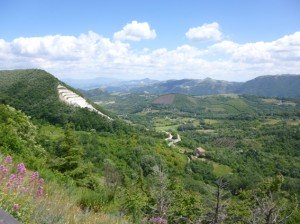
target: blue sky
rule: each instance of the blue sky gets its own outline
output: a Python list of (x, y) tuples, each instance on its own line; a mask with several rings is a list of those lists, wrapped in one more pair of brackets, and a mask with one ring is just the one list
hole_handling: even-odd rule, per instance
[[(203, 78), (207, 76), (215, 78), (230, 80), (246, 80), (259, 75), (285, 73), (300, 73), (299, 63), (295, 60), (300, 56), (297, 48), (290, 47), (298, 44), (300, 25), (300, 0), (262, 0), (242, 1), (238, 0), (214, 1), (193, 1), (189, 0), (181, 1), (154, 0), (134, 1), (93, 1), (89, 0), (81, 1), (46, 0), (42, 1), (34, 0), (1, 0), (0, 5), (0, 55), (11, 55), (10, 61), (0, 64), (0, 69), (32, 67), (45, 68), (59, 77), (72, 77), (79, 78), (83, 77), (108, 76), (127, 78), (141, 78), (148, 77), (164, 79), (169, 78)], [(74, 44), (62, 52), (54, 52), (50, 49), (45, 50), (45, 46), (56, 47), (60, 43), (66, 45), (65, 42)], [(128, 24), (133, 24), (135, 20), (137, 25), (128, 26), (129, 31), (123, 32), (119, 38), (114, 38), (115, 33), (122, 30)], [(134, 40), (127, 36), (129, 32), (136, 32), (132, 35), (143, 35)], [(190, 28), (199, 28), (196, 34), (186, 35)], [(86, 48), (96, 48), (87, 52), (84, 48), (83, 40), (88, 41)], [(198, 32), (208, 32), (208, 28), (212, 33), (205, 37)], [(56, 34), (57, 38), (51, 39), (45, 38)], [(142, 30), (133, 31), (135, 26), (138, 30), (139, 23)], [(74, 55), (79, 52), (85, 56), (79, 57)], [(170, 57), (174, 57), (174, 64), (170, 61)], [(74, 64), (81, 65), (72, 70)], [(81, 34), (89, 37), (80, 39)], [(87, 63), (91, 58), (96, 59), (92, 62)], [(161, 61), (154, 61), (158, 56)], [(284, 59), (286, 63), (278, 64)], [(256, 55), (261, 51), (264, 55)], [(37, 36), (41, 39), (31, 39)], [(285, 55), (281, 52), (291, 52)], [(67, 37), (74, 37), (71, 41)], [(284, 35), (289, 37), (283, 40)], [(147, 26), (141, 27), (145, 22)], [(116, 51), (124, 53), (119, 55)], [(88, 43), (95, 41), (93, 45)], [(107, 44), (105, 39), (110, 40)], [(144, 58), (145, 62), (139, 59)]]

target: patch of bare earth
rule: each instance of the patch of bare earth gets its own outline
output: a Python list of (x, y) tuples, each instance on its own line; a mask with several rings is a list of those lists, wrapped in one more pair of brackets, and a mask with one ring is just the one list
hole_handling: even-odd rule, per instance
[(152, 102), (155, 104), (163, 104), (168, 105), (173, 103), (174, 102), (175, 94), (165, 94), (167, 95), (163, 95), (157, 98)]

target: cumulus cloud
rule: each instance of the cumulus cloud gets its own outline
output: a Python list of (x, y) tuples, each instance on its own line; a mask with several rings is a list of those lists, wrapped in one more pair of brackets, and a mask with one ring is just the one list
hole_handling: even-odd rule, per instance
[(140, 23), (136, 21), (133, 21), (124, 26), (122, 30), (115, 33), (114, 34), (114, 39), (117, 40), (123, 41), (126, 40), (135, 41), (139, 41), (143, 39), (152, 39), (156, 38), (156, 33), (154, 29), (151, 30), (151, 29), (148, 23), (146, 22)]
[(193, 40), (201, 41), (210, 40), (218, 41), (221, 40), (222, 36), (222, 34), (220, 30), (219, 29), (219, 24), (215, 22), (208, 24), (203, 24), (202, 26), (191, 28), (185, 34), (188, 39)]
[(258, 42), (242, 44), (238, 44), (231, 41), (223, 41), (215, 44), (210, 47), (211, 51), (216, 51), (220, 53), (225, 53), (230, 55), (232, 60), (237, 61), (242, 61), (250, 63), (261, 63), (268, 62), (279, 63), (278, 59), (279, 60), (287, 61), (300, 60), (300, 32), (296, 32), (291, 35), (287, 35), (274, 41), (268, 42)]
[(156, 79), (185, 78), (204, 78), (208, 76), (217, 79), (233, 80), (240, 81), (249, 79), (259, 75), (271, 74), (294, 73), (300, 73), (300, 32), (284, 36), (276, 40), (269, 42), (255, 42), (242, 44), (227, 40), (225, 40), (204, 48), (198, 48), (187, 44), (171, 49), (162, 48), (156, 49), (143, 49), (139, 51), (131, 48), (130, 44), (104, 37), (94, 32), (90, 32), (77, 36), (69, 36), (57, 35), (38, 37), (17, 38), (11, 41), (6, 41), (0, 38), (0, 69), (30, 68), (32, 67), (45, 69), (59, 77), (72, 77), (76, 78), (104, 76), (110, 76), (118, 78), (133, 79), (148, 77)]

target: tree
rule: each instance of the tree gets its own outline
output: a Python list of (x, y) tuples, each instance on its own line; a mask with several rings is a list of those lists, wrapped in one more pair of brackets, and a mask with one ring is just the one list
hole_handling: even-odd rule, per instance
[(170, 200), (170, 205), (168, 213), (168, 221), (171, 223), (200, 223), (203, 213), (203, 208), (201, 202), (200, 194), (192, 191), (187, 191), (185, 190), (183, 185), (180, 181), (176, 180), (172, 180), (170, 183), (169, 187), (170, 195), (171, 195)]
[(283, 176), (279, 175), (273, 178), (269, 178), (260, 183), (257, 188), (250, 190), (245, 190), (241, 192), (238, 196), (238, 200), (236, 199), (232, 200), (229, 206), (227, 219), (225, 223), (232, 223), (233, 221), (236, 223), (259, 223), (268, 224), (287, 223), (292, 216), (297, 210), (298, 206), (297, 199), (294, 195), (290, 195), (286, 192), (281, 190), (281, 187), (284, 180)]
[(154, 167), (153, 168), (153, 173), (151, 178), (150, 179), (152, 184), (151, 189), (150, 188), (152, 198), (153, 198), (155, 203), (155, 207), (154, 214), (162, 218), (166, 218), (167, 217), (167, 213), (170, 205), (170, 196), (168, 190), (168, 180), (167, 175), (160, 166), (156, 166)]
[(265, 181), (256, 189), (251, 192), (251, 200), (252, 222), (270, 224), (281, 223), (285, 223), (291, 216), (297, 208), (297, 201), (295, 196), (292, 196), (285, 192), (280, 189), (284, 180), (283, 176), (279, 175), (274, 178), (270, 178)]
[(56, 152), (57, 157), (54, 161), (52, 168), (57, 170), (66, 175), (76, 180), (77, 184), (82, 185), (86, 185), (89, 187), (93, 187), (90, 186), (92, 179), (89, 175), (91, 171), (92, 167), (92, 163), (83, 164), (83, 150), (78, 144), (74, 135), (74, 126), (71, 124), (67, 124), (65, 128), (64, 135), (62, 139), (58, 144)]
[(227, 193), (225, 190), (227, 183), (221, 178), (214, 183), (216, 184), (216, 188), (214, 196), (215, 198), (214, 203), (213, 210), (208, 213), (204, 223), (214, 224), (218, 224), (223, 223), (227, 215), (227, 204), (228, 202), (227, 197)]
[(114, 199), (117, 188), (121, 183), (122, 181), (122, 177), (117, 169), (114, 164), (110, 160), (106, 159), (104, 162), (103, 166), (103, 170), (105, 181), (106, 188), (108, 189), (110, 199)]
[(143, 216), (143, 208), (147, 205), (148, 201), (148, 198), (145, 192), (142, 191), (138, 186), (138, 184), (129, 184), (124, 191), (119, 191), (120, 195), (119, 196), (121, 201), (122, 210), (131, 215), (132, 222), (137, 224), (142, 222), (141, 221)]

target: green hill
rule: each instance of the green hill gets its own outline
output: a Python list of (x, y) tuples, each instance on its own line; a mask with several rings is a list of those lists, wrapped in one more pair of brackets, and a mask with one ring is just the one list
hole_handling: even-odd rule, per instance
[(273, 76), (261, 76), (254, 79), (246, 82), (237, 89), (236, 92), (239, 93), (250, 94), (259, 96), (274, 97), (283, 97), (287, 98), (300, 97), (300, 75), (277, 75)]
[(137, 87), (130, 90), (130, 92), (148, 92), (154, 94), (163, 94), (176, 93), (196, 95), (201, 95), (220, 94), (224, 93), (233, 92), (242, 83), (234, 82), (230, 82), (218, 80), (215, 80), (208, 78), (201, 80), (193, 79), (171, 80), (157, 82), (153, 84), (142, 87)]
[[(50, 123), (63, 125), (69, 122), (76, 124), (76, 127), (85, 130), (93, 129), (110, 131), (117, 122), (111, 122), (91, 111), (77, 107), (67, 105), (59, 99), (57, 88), (58, 84), (62, 84), (80, 96), (82, 95), (69, 86), (60, 81), (52, 75), (42, 70), (36, 69), (29, 69), (27, 70), (16, 70), (0, 71), (0, 102), (11, 105), (17, 109), (21, 110), (33, 118), (42, 119)], [(91, 102), (90, 103), (99, 110), (105, 113), (109, 113)]]
[(300, 103), (298, 99), (283, 100), (268, 98), (247, 95), (227, 94), (214, 95), (204, 96), (192, 96), (180, 94), (167, 94), (160, 96), (156, 97), (148, 107), (152, 106), (155, 108), (163, 108), (166, 110), (173, 110), (175, 109), (179, 112), (184, 112), (198, 114), (202, 114), (203, 116), (224, 117), (229, 117), (235, 115), (248, 115), (253, 116), (258, 114), (256, 113), (265, 114), (282, 114), (284, 113), (297, 114), (297, 112), (300, 108)]

